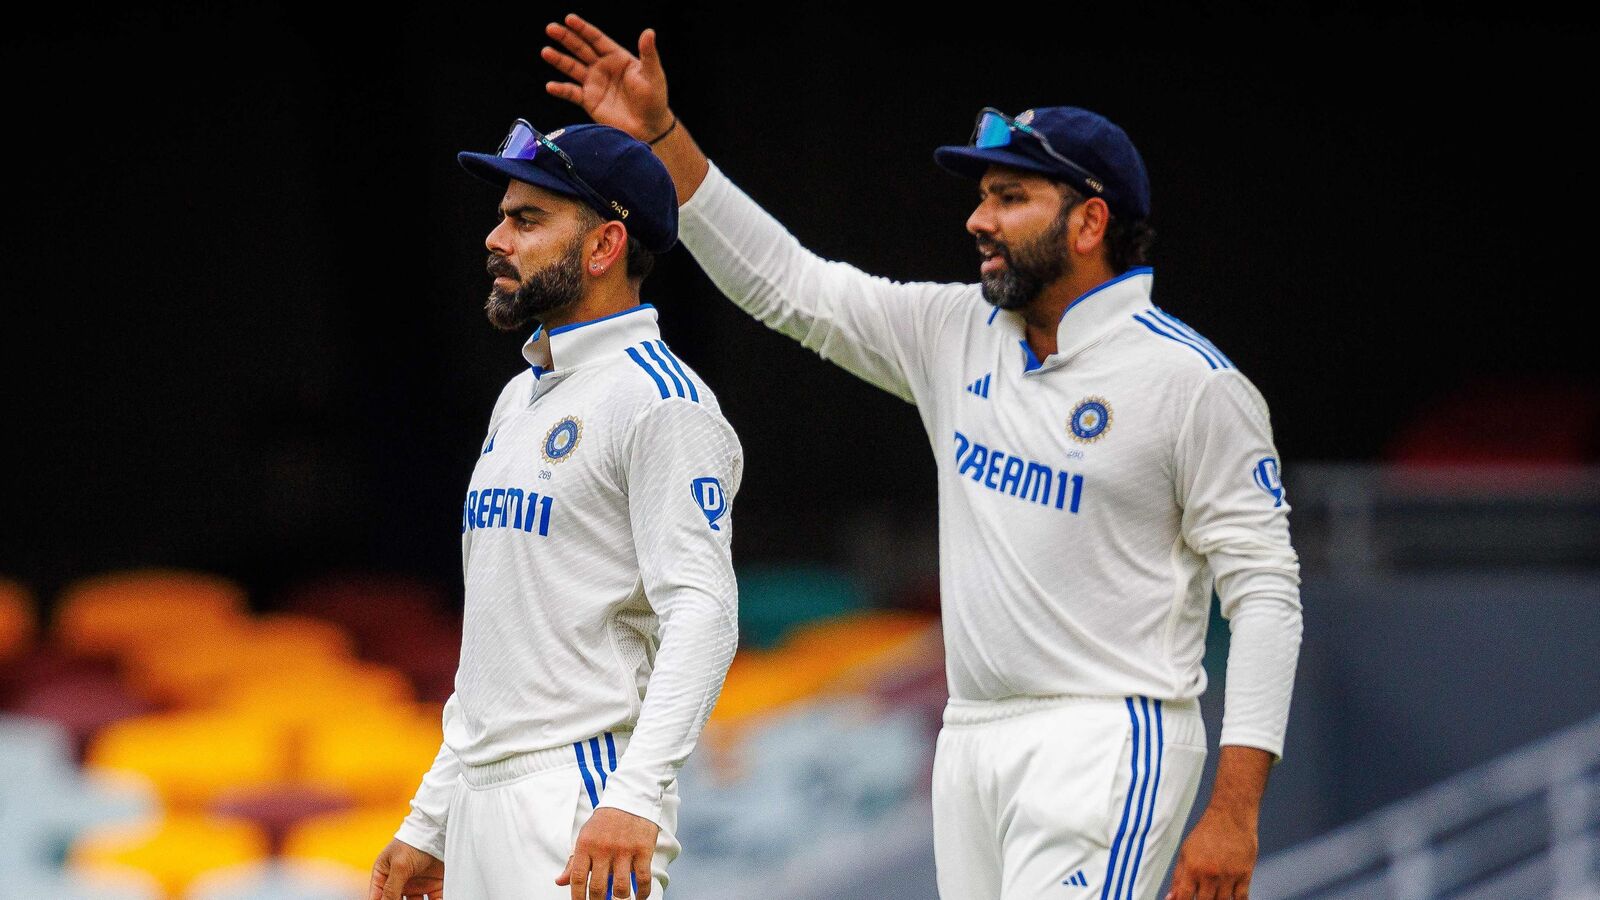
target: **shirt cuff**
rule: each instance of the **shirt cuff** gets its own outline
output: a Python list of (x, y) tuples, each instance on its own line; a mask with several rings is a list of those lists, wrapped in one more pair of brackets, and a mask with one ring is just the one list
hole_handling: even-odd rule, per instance
[(636, 779), (624, 775), (623, 770), (611, 773), (610, 783), (602, 795), (598, 808), (614, 808), (650, 821), (660, 827), (662, 816), (662, 791), (653, 779), (637, 779), (645, 783), (638, 785), (633, 783)]
[(442, 861), (445, 853), (445, 831), (416, 813), (407, 817), (395, 834), (395, 838)]

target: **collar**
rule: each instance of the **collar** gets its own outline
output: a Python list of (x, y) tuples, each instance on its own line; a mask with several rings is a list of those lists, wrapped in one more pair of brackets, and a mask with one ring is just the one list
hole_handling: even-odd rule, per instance
[[(1025, 372), (1060, 365), (1098, 340), (1132, 314), (1150, 305), (1154, 270), (1150, 267), (1136, 267), (1087, 291), (1068, 304), (1058, 324), (1057, 352), (1042, 362), (1036, 359), (1026, 339), (1020, 340)], [(1019, 330), (1023, 328), (1021, 316), (1017, 314), (1013, 318)]]
[(648, 340), (656, 340), (660, 337), (656, 309), (648, 302), (634, 307), (595, 319), (567, 324), (547, 331), (541, 324), (523, 346), (523, 356), (531, 366), (536, 379), (557, 369), (566, 370), (614, 353), (629, 345)]

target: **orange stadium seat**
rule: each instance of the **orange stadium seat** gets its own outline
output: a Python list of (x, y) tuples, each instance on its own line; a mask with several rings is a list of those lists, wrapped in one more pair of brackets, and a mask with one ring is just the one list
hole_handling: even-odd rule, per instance
[(378, 854), (393, 837), (409, 810), (409, 802), (403, 802), (320, 816), (306, 820), (291, 830), (284, 843), (282, 857), (292, 860), (323, 860), (369, 871)]
[(88, 578), (71, 585), (59, 596), (55, 635), (65, 649), (82, 655), (119, 656), (140, 644), (168, 640), (175, 635), (211, 634), (236, 627), (246, 614), (246, 598), (242, 587), (217, 576), (177, 570), (135, 570)]
[(197, 811), (227, 790), (284, 782), (291, 776), (292, 748), (284, 728), (259, 718), (210, 711), (138, 717), (111, 724), (90, 741), (85, 764), (96, 768), (137, 773), (149, 778), (168, 805), (180, 811)]
[(436, 756), (443, 738), (440, 718), (434, 708), (409, 705), (401, 709), (374, 710), (366, 714), (309, 723), (300, 752), (300, 780), (312, 787), (346, 792), (362, 805), (382, 805), (408, 802)]
[(363, 662), (335, 660), (304, 664), (289, 668), (259, 667), (242, 675), (219, 691), (215, 698), (216, 708), (274, 723), (297, 734), (317, 721), (359, 719), (372, 713), (411, 708), (412, 690), (406, 676), (392, 669)]
[(833, 691), (858, 690), (868, 685), (879, 668), (894, 664), (904, 652), (912, 652), (937, 621), (924, 615), (896, 612), (874, 612), (854, 614), (796, 626), (776, 648), (766, 651), (741, 649), (731, 668), (712, 719), (727, 726)]
[(267, 841), (260, 829), (247, 822), (210, 816), (173, 814), (163, 819), (137, 825), (98, 829), (79, 838), (70, 849), (68, 859), (71, 869), (91, 872), (102, 866), (119, 866), (140, 870), (154, 877), (172, 897), (180, 896), (192, 881), (202, 873), (229, 866), (235, 866), (263, 859), (267, 852)]
[(213, 701), (233, 683), (249, 679), (264, 667), (293, 670), (338, 663), (351, 658), (353, 643), (349, 635), (332, 623), (299, 616), (272, 616), (257, 620), (241, 620), (234, 625), (223, 626), (210, 633), (188, 634), (159, 642), (139, 644), (129, 648), (124, 658), (124, 672), (137, 693), (154, 701), (181, 706), (193, 706)]
[(0, 665), (17, 658), (31, 648), (36, 634), (37, 626), (36, 604), (32, 593), (20, 584), (5, 578), (0, 578)]

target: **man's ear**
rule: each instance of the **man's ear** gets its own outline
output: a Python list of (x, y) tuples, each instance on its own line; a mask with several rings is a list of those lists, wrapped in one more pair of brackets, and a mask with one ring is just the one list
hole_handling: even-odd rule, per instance
[(604, 274), (614, 266), (622, 263), (625, 258), (627, 242), (630, 238), (624, 225), (617, 220), (608, 220), (594, 231), (589, 242), (585, 242), (588, 247), (585, 268), (589, 274), (597, 276)]
[(1107, 205), (1103, 199), (1096, 197), (1085, 200), (1072, 212), (1082, 223), (1076, 230), (1069, 229), (1069, 238), (1074, 252), (1081, 255), (1091, 255), (1104, 244), (1111, 214)]

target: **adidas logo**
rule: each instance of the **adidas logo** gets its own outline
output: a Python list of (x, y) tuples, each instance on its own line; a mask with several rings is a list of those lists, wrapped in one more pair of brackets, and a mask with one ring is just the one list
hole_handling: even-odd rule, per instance
[(1088, 886), (1088, 882), (1081, 870), (1076, 872), (1068, 879), (1061, 883), (1065, 885), (1078, 886)]
[(992, 373), (988, 373), (967, 386), (964, 391), (983, 398), (988, 398)]

